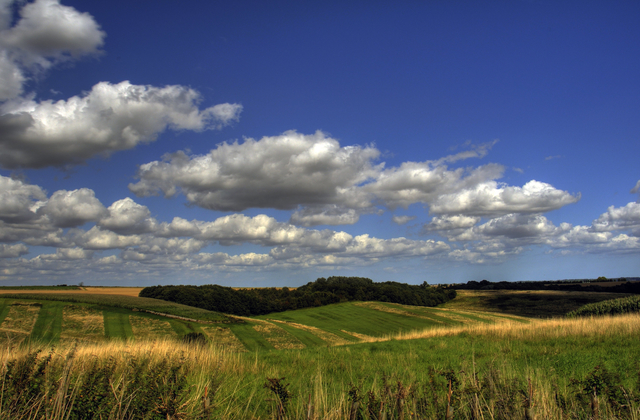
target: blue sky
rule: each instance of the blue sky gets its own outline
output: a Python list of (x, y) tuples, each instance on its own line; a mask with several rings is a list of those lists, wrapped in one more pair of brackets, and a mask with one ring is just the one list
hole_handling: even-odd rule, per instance
[(300, 285), (321, 276), (354, 275), (385, 281), (444, 283), (486, 279), (500, 281), (633, 276), (640, 274), (640, 173), (640, 112), (640, 4), (633, 2), (505, 1), (487, 2), (257, 2), (189, 2), (189, 7), (170, 1), (146, 2), (0, 1), (0, 284), (69, 284), (140, 285), (190, 283), (251, 286)]

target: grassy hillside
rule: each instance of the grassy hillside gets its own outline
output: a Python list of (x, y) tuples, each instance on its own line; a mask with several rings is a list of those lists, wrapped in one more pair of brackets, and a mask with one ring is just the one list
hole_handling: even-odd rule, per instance
[(15, 293), (7, 294), (0, 293), (0, 298), (31, 300), (35, 301), (40, 300), (83, 303), (134, 310), (157, 312), (177, 316), (204, 321), (217, 322), (233, 322), (234, 319), (223, 314), (183, 305), (150, 298), (143, 298), (123, 295), (101, 294), (55, 293)]
[[(509, 320), (523, 322), (521, 318), (457, 310), (407, 306), (395, 304), (371, 302), (352, 302), (287, 312), (252, 318), (244, 318), (239, 322), (224, 322), (230, 320), (221, 314), (152, 299), (127, 296), (75, 294), (23, 294), (0, 295), (0, 340), (18, 344), (22, 342), (64, 342), (75, 340), (95, 342), (114, 339), (131, 340), (176, 338), (191, 332), (203, 333), (213, 342), (237, 351), (264, 351), (340, 345), (372, 340), (417, 330), (456, 327), (476, 323), (490, 324)], [(199, 319), (206, 322), (169, 318), (143, 311), (148, 310)], [(206, 323), (213, 318), (217, 323)]]
[[(9, 352), (0, 346), (0, 362), (12, 371), (0, 374), (5, 385), (0, 404), (4, 414), (13, 408), (14, 418), (32, 418), (38, 409), (43, 416), (47, 404), (38, 405), (39, 400), (59, 405), (62, 415), (50, 418), (86, 418), (86, 409), (98, 410), (106, 416), (118, 407), (123, 418), (131, 414), (161, 418), (269, 419), (280, 418), (278, 406), (284, 409), (287, 419), (380, 419), (382, 413), (389, 419), (443, 419), (447, 410), (453, 411), (454, 419), (486, 418), (505, 419), (636, 419), (640, 414), (640, 388), (638, 380), (640, 353), (636, 338), (640, 332), (640, 315), (627, 315), (618, 318), (538, 320), (531, 324), (512, 322), (497, 324), (476, 323), (457, 328), (457, 333), (410, 339), (389, 339), (385, 341), (333, 347), (318, 346), (301, 350), (244, 353), (228, 352), (216, 347), (189, 346), (171, 341), (143, 342), (135, 346), (117, 341), (99, 345), (83, 345), (74, 350), (62, 347), (33, 354), (26, 349)], [(29, 390), (33, 405), (21, 406), (15, 396), (17, 365), (34, 380)], [(26, 417), (18, 416), (21, 407)], [(598, 411), (594, 417), (594, 400)], [(444, 332), (452, 329), (434, 329)]]
[(459, 290), (455, 299), (440, 306), (454, 310), (463, 310), (484, 311), (533, 318), (545, 318), (562, 316), (587, 304), (624, 297), (625, 295), (618, 293), (585, 292), (565, 291), (519, 291), (497, 290), (487, 291), (465, 290)]

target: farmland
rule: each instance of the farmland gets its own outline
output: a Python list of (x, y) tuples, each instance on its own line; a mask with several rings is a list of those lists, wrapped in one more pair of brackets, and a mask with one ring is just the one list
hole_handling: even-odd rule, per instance
[[(515, 292), (499, 302), (489, 292), (465, 291), (443, 307), (429, 308), (377, 302), (347, 302), (316, 308), (276, 313), (251, 318), (226, 316), (128, 296), (108, 294), (48, 293), (39, 295), (24, 292), (0, 295), (0, 357), (7, 367), (29, 362), (51, 372), (68, 372), (66, 391), (55, 388), (61, 383), (38, 377), (37, 369), (26, 375), (44, 387), (31, 398), (61, 398), (60, 412), (69, 414), (69, 418), (82, 418), (80, 396), (89, 385), (86, 372), (117, 387), (117, 393), (105, 388), (103, 418), (127, 418), (136, 410), (150, 413), (151, 418), (188, 418), (259, 419), (278, 418), (280, 409), (286, 410), (281, 418), (374, 419), (384, 411), (388, 418), (441, 418), (448, 409), (454, 410), (454, 419), (487, 418), (523, 418), (526, 409), (538, 418), (590, 418), (593, 414), (590, 386), (595, 383), (600, 419), (635, 418), (640, 414), (639, 349), (640, 319), (637, 314), (598, 318), (544, 319), (545, 304), (534, 310), (540, 294)], [(608, 297), (598, 293), (560, 292), (551, 298), (564, 310)], [(12, 406), (8, 390), (0, 404), (0, 418), (33, 418)], [(206, 345), (184, 344), (180, 338), (190, 333), (202, 333), (209, 339)], [(183, 316), (182, 309), (202, 319), (168, 317), (144, 311), (163, 306), (164, 313)], [(163, 404), (150, 405), (142, 399), (126, 399), (128, 394), (155, 398)], [(120, 414), (110, 410), (121, 406)], [(35, 356), (32, 349), (42, 348)]]

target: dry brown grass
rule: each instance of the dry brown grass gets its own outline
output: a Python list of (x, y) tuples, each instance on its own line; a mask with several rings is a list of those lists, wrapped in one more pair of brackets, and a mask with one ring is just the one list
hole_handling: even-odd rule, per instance
[(393, 339), (402, 340), (448, 336), (466, 333), (473, 335), (484, 335), (498, 338), (521, 339), (544, 338), (555, 338), (571, 336), (601, 336), (634, 335), (640, 334), (640, 314), (630, 314), (611, 317), (589, 317), (569, 319), (560, 318), (544, 320), (534, 320), (528, 324), (513, 322), (505, 322), (497, 324), (473, 324), (459, 327), (445, 328), (434, 328), (406, 333), (402, 333), (391, 337), (386, 337), (380, 341)]
[(29, 336), (35, 323), (41, 306), (26, 304), (15, 304), (10, 307), (9, 313), (0, 326), (0, 340), (5, 341), (11, 346), (17, 346)]
[(138, 339), (142, 339), (155, 340), (177, 336), (175, 332), (172, 328), (168, 321), (166, 321), (138, 316), (129, 316), (129, 320), (135, 337)]
[(364, 342), (374, 342), (379, 341), (377, 337), (371, 336), (364, 334), (349, 331), (345, 330), (341, 330), (342, 332), (350, 335)]
[(258, 324), (253, 326), (253, 329), (260, 333), (267, 341), (277, 349), (301, 349), (306, 347), (303, 343), (280, 327), (270, 322), (254, 319), (251, 320)]
[(269, 321), (285, 324), (295, 328), (307, 331), (318, 337), (324, 341), (328, 344), (332, 346), (337, 345), (342, 345), (352, 343), (332, 333), (328, 332), (316, 327), (301, 324), (287, 321), (277, 320), (271, 320)]
[(54, 290), (40, 290), (36, 289), (32, 290), (18, 289), (2, 289), (2, 293), (18, 293), (41, 294), (101, 294), (118, 295), (138, 297), (138, 296), (143, 287), (84, 287), (81, 289), (75, 290), (71, 289), (65, 290), (66, 289)]
[(245, 352), (247, 351), (241, 342), (233, 333), (229, 328), (225, 328), (213, 326), (201, 326), (202, 330), (216, 346), (222, 347), (230, 351), (239, 352)]
[(62, 342), (76, 341), (81, 342), (99, 342), (105, 340), (104, 329), (104, 317), (101, 311), (82, 306), (74, 305), (66, 305), (63, 310), (62, 330), (60, 336)]

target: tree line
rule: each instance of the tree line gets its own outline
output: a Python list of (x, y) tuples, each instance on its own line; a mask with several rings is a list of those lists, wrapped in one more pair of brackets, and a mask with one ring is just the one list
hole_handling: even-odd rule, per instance
[(269, 288), (237, 289), (215, 285), (192, 286), (186, 285), (153, 286), (142, 289), (139, 296), (164, 300), (223, 313), (243, 316), (262, 315), (276, 312), (322, 306), (335, 303), (351, 301), (377, 301), (419, 306), (435, 306), (452, 299), (456, 296), (456, 290), (430, 286), (425, 282), (418, 286), (395, 282), (386, 282), (376, 283), (367, 278), (334, 276), (327, 278), (319, 278), (315, 281), (294, 289), (284, 288)]
[[(640, 294), (640, 281), (629, 281), (623, 278), (619, 279), (613, 279), (599, 278), (596, 280), (572, 281), (525, 281), (509, 282), (505, 281), (495, 282), (491, 282), (487, 280), (477, 281), (470, 281), (465, 284), (455, 284), (446, 287), (461, 290), (544, 290), (567, 291), (596, 292), (625, 293)], [(594, 284), (596, 282), (619, 282), (619, 284), (609, 286), (605, 286)]]

